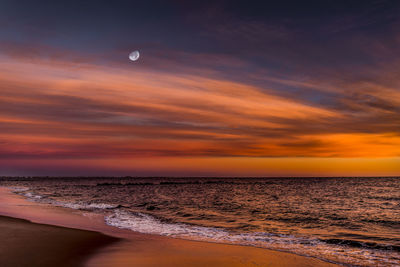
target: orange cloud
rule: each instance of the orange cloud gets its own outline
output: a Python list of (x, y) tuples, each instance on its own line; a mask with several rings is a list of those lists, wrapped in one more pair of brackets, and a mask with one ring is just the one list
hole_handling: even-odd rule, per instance
[[(331, 105), (316, 105), (291, 96), (283, 96), (272, 87), (258, 87), (221, 78), (211, 78), (193, 74), (175, 74), (140, 69), (140, 64), (132, 64), (129, 68), (57, 61), (11, 59), (3, 55), (0, 65), (0, 143), (0, 157), (4, 160), (72, 159), (99, 160), (116, 158), (129, 165), (129, 158), (176, 158), (166, 162), (186, 162), (186, 157), (210, 159), (221, 158), (218, 162), (235, 162), (234, 158), (241, 158), (241, 173), (255, 167), (243, 158), (267, 158), (256, 162), (272, 166), (266, 159), (289, 158), (278, 162), (279, 168), (286, 169), (285, 164), (293, 163), (300, 172), (307, 173), (312, 170), (302, 170), (301, 164), (294, 164), (293, 158), (393, 158), (400, 157), (400, 135), (396, 134), (395, 117), (400, 97), (398, 90), (387, 88), (377, 88), (368, 84), (368, 98), (364, 100), (360, 94), (353, 102), (342, 89), (337, 89), (339, 106)], [(382, 116), (384, 127), (373, 125), (369, 133), (363, 129), (368, 128), (366, 120), (372, 116)], [(310, 83), (303, 83), (310, 88), (318, 88)], [(125, 168), (110, 160), (121, 169)]]

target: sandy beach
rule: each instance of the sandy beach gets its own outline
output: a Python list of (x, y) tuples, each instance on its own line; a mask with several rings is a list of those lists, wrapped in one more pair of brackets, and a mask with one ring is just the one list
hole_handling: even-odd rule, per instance
[(239, 246), (204, 242), (198, 242), (168, 238), (150, 238), (130, 240), (112, 245), (107, 249), (113, 248), (110, 253), (102, 253), (97, 255), (87, 262), (89, 267), (105, 267), (116, 266), (120, 267), (137, 266), (151, 267), (158, 266), (163, 266), (170, 267), (177, 266), (182, 267), (189, 266), (200, 267), (204, 266), (211, 267), (242, 267), (247, 266), (290, 267), (299, 266), (304, 267), (319, 266), (326, 267), (335, 265), (311, 258), (299, 256), (293, 254), (252, 247)]
[(23, 266), (41, 266), (45, 267), (49, 266), (83, 266), (88, 257), (101, 247), (105, 246), (117, 241), (119, 239), (96, 232), (68, 228), (49, 225), (32, 223), (26, 220), (0, 216), (0, 238), (2, 241), (0, 245), (0, 262), (2, 267)]
[(0, 214), (15, 217), (24, 218), (25, 220), (2, 216), (0, 218), (0, 236), (3, 241), (0, 250), (0, 260), (1, 266), (96, 266), (107, 267), (146, 266), (304, 266), (337, 266), (332, 264), (315, 259), (287, 253), (252, 247), (183, 240), (154, 235), (141, 234), (108, 226), (103, 223), (100, 218), (83, 216), (76, 211), (29, 202), (22, 197), (12, 193), (7, 189), (1, 188), (0, 193)]

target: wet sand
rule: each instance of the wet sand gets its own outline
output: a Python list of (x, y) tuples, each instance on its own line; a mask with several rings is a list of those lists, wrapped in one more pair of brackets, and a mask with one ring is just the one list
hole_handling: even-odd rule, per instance
[(41, 224), (32, 223), (26, 220), (0, 216), (0, 247), (0, 264), (2, 267), (29, 266), (83, 266), (85, 261), (97, 250), (102, 247), (118, 241), (119, 239), (95, 232)]
[[(0, 237), (2, 241), (0, 246), (0, 266), (81, 266), (100, 267), (161, 266), (175, 266), (179, 267), (188, 266), (205, 266), (209, 267), (218, 266), (267, 266), (271, 267), (294, 266), (338, 266), (313, 258), (305, 257), (287, 253), (252, 247), (183, 240), (154, 235), (142, 234), (105, 225), (101, 217), (93, 216), (69, 209), (55, 207), (26, 201), (23, 197), (11, 193), (8, 189), (0, 188), (0, 214), (15, 217), (27, 219), (35, 222), (0, 216)], [(72, 228), (79, 228), (86, 230), (70, 229)]]
[(91, 259), (88, 263), (88, 267), (129, 267), (133, 266), (150, 267), (160, 266), (167, 267), (239, 267), (251, 266), (276, 267), (309, 267), (313, 266), (324, 267), (332, 267), (337, 265), (321, 261), (317, 259), (300, 256), (288, 253), (280, 252), (259, 248), (242, 246), (192, 241), (168, 238), (155, 238), (149, 237), (144, 239), (128, 240), (108, 247), (109, 253), (103, 253)]

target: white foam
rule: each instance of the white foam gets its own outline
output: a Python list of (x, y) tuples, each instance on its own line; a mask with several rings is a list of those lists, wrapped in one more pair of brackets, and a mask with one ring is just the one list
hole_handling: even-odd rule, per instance
[(90, 210), (103, 209), (105, 210), (110, 209), (114, 209), (119, 207), (120, 206), (116, 204), (98, 203), (89, 203), (79, 202), (75, 203), (71, 202), (60, 201), (49, 198), (47, 198), (41, 195), (31, 192), (25, 192), (29, 190), (29, 188), (21, 187), (11, 188), (12, 189), (14, 193), (21, 194), (29, 199), (29, 200), (36, 201), (53, 205), (58, 206), (74, 209), (81, 210)]
[(40, 195), (34, 194), (30, 192), (28, 192), (23, 195), (31, 199), (40, 199), (44, 198)]
[(142, 233), (163, 235), (182, 238), (198, 239), (212, 241), (220, 241), (234, 243), (248, 244), (248, 245), (260, 242), (265, 242), (285, 245), (286, 244), (305, 243), (311, 244), (320, 241), (296, 237), (289, 235), (281, 235), (262, 232), (246, 233), (238, 233), (230, 232), (226, 230), (218, 228), (198, 226), (179, 223), (164, 223), (149, 215), (141, 213), (132, 213), (121, 210), (115, 210), (113, 214), (106, 216), (105, 220), (108, 225), (120, 228), (127, 229)]
[(71, 203), (58, 201), (54, 201), (54, 203), (55, 205), (69, 208), (73, 209), (84, 210), (103, 209), (113, 209), (118, 207), (118, 205), (109, 204), (101, 203), (92, 203), (88, 204), (84, 203)]
[(225, 231), (220, 229), (197, 226), (193, 226), (189, 225), (176, 223), (177, 224), (167, 223), (163, 223), (151, 216), (141, 213), (137, 213), (135, 214), (119, 210), (115, 210), (114, 214), (105, 217), (105, 222), (109, 225), (125, 229), (129, 229), (135, 231), (143, 233), (163, 235), (169, 236), (182, 237), (197, 237), (201, 239), (222, 239), (229, 234)]
[(29, 190), (31, 188), (25, 187), (7, 187), (14, 193), (19, 193), (24, 192)]

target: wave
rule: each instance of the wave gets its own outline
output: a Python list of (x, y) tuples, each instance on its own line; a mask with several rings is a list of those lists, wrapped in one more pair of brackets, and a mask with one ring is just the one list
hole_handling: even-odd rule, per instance
[(56, 200), (47, 197), (36, 193), (31, 192), (27, 192), (30, 188), (12, 188), (13, 192), (24, 196), (29, 200), (48, 204), (56, 206), (74, 209), (79, 210), (110, 210), (114, 209), (123, 208), (124, 206), (119, 204), (99, 203), (95, 203), (73, 202), (68, 202)]
[(113, 214), (105, 216), (105, 221), (108, 225), (147, 234), (153, 234), (193, 240), (252, 246), (265, 248), (294, 253), (296, 254), (318, 258), (330, 262), (354, 266), (363, 265), (366, 261), (373, 263), (371, 266), (380, 266), (383, 262), (385, 266), (394, 266), (400, 264), (400, 255), (391, 255), (389, 258), (387, 253), (394, 250), (397, 251), (397, 248), (390, 249), (389, 247), (356, 245), (351, 246), (352, 242), (341, 241), (337, 241), (333, 239), (321, 240), (320, 239), (286, 234), (278, 234), (262, 232), (252, 232), (242, 233), (229, 231), (225, 229), (192, 225), (181, 223), (176, 223), (164, 222), (150, 215), (142, 213), (135, 213), (119, 209), (113, 211)]
[(329, 244), (333, 244), (342, 245), (359, 248), (376, 249), (382, 250), (395, 251), (400, 252), (400, 246), (394, 245), (385, 245), (379, 244), (375, 242), (365, 242), (347, 239), (322, 239), (320, 240)]
[(245, 182), (231, 181), (223, 181), (219, 180), (211, 181), (204, 180), (206, 181), (189, 181), (181, 182), (171, 181), (149, 182), (134, 182), (136, 183), (128, 182), (123, 182), (117, 183), (111, 182), (97, 183), (96, 186), (144, 186), (151, 185), (149, 186), (168, 185), (207, 185), (211, 184), (230, 185), (267, 185), (273, 183), (270, 181), (265, 181), (261, 182), (255, 181), (251, 182), (249, 181)]
[(156, 185), (158, 184), (148, 182), (140, 183), (112, 183), (107, 182), (103, 183), (97, 183), (96, 186), (135, 186), (152, 185)]
[(201, 239), (207, 238), (211, 238), (219, 240), (227, 236), (227, 232), (221, 229), (211, 228), (199, 226), (194, 226), (177, 223), (176, 224), (170, 223), (164, 223), (149, 215), (141, 213), (133, 213), (120, 210), (116, 210), (113, 214), (105, 217), (105, 221), (108, 225), (120, 228), (132, 230), (138, 232), (150, 234), (154, 234), (178, 237), (197, 237)]
[(143, 233), (163, 235), (183, 238), (186, 237), (211, 241), (229, 241), (233, 243), (253, 242), (257, 242), (261, 241), (266, 242), (270, 242), (276, 244), (305, 244), (314, 245), (319, 242), (317, 239), (313, 239), (297, 237), (290, 235), (276, 234), (263, 232), (243, 233), (230, 232), (222, 228), (217, 228), (192, 225), (181, 223), (172, 223), (164, 222), (150, 215), (139, 212), (135, 213), (122, 210), (115, 210), (113, 214), (106, 216), (105, 220), (108, 225)]
[(72, 203), (56, 201), (57, 202), (54, 202), (55, 205), (73, 209), (82, 210), (89, 210), (98, 209), (102, 210), (115, 209), (123, 207), (124, 206), (116, 204), (96, 203)]
[(31, 193), (32, 192), (28, 192), (24, 194), (25, 196), (31, 199), (42, 199), (43, 197), (43, 196)]
[(185, 238), (198, 240), (211, 241), (248, 245), (253, 245), (257, 243), (269, 243), (277, 245), (290, 245), (300, 244), (313, 246), (321, 242), (317, 239), (313, 239), (280, 234), (269, 233), (263, 232), (243, 233), (227, 231), (226, 229), (193, 225), (181, 223), (172, 223), (164, 222), (150, 215), (138, 212), (137, 213), (121, 210), (115, 210), (113, 214), (105, 216), (105, 221), (108, 225), (120, 228), (148, 234), (153, 234), (169, 236), (180, 238)]
[(14, 193), (19, 193), (24, 192), (30, 190), (30, 188), (26, 187), (7, 187)]

